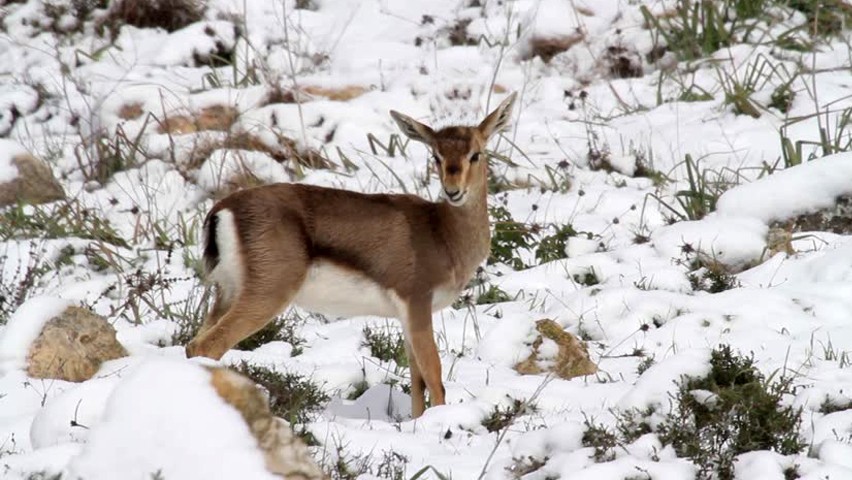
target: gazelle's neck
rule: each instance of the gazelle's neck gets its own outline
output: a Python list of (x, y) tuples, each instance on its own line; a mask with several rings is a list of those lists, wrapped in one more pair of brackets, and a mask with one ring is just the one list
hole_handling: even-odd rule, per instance
[(443, 234), (456, 269), (456, 275), (466, 281), (475, 270), (487, 257), (490, 251), (490, 229), (487, 202), (487, 188), (484, 184), (478, 191), (472, 191), (467, 201), (462, 206), (454, 206), (442, 199), (438, 207), (443, 225)]

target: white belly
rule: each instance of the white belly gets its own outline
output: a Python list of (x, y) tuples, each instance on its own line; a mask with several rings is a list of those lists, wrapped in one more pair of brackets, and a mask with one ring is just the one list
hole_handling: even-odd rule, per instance
[(459, 298), (459, 291), (450, 287), (438, 287), (433, 294), (432, 306), (433, 312), (435, 312), (453, 304)]
[(394, 292), (381, 286), (366, 276), (354, 270), (343, 268), (327, 261), (317, 261), (312, 264), (302, 285), (293, 302), (300, 307), (329, 316), (346, 317), (364, 315), (370, 315), (400, 318), (401, 301)]

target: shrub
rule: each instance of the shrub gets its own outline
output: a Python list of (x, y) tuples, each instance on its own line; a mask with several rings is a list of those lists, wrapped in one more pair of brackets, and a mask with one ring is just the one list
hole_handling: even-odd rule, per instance
[(532, 248), (534, 241), (533, 233), (526, 224), (515, 221), (505, 206), (489, 206), (489, 213), (493, 220), (494, 230), (491, 239), (491, 254), (487, 262), (489, 264), (504, 263), (516, 270), (521, 270), (527, 266), (518, 255), (517, 251), (522, 248), (527, 249)]
[(294, 373), (282, 373), (269, 368), (250, 364), (244, 361), (235, 367), (236, 371), (248, 377), (267, 391), (270, 399), (270, 408), (273, 415), (280, 417), (291, 423), (304, 423), (316, 412), (322, 409), (329, 400), (329, 396), (320, 387), (305, 377)]
[(288, 343), (292, 346), (291, 357), (295, 357), (303, 353), (303, 346), (307, 341), (298, 335), (297, 330), (299, 326), (299, 322), (294, 319), (286, 317), (282, 315), (275, 318), (257, 332), (239, 342), (235, 348), (239, 350), (250, 351), (254, 350), (267, 343), (275, 341), (282, 341)]
[(501, 431), (509, 426), (519, 417), (527, 413), (535, 411), (535, 406), (530, 404), (525, 401), (517, 399), (513, 399), (511, 404), (505, 407), (501, 407), (497, 404), (488, 416), (482, 420), (481, 424), (485, 427), (487, 431), (491, 433)]
[(675, 407), (658, 422), (649, 421), (655, 414), (654, 408), (614, 412), (616, 419), (615, 428), (611, 429), (586, 419), (586, 428), (582, 440), (584, 446), (594, 448), (593, 458), (598, 462), (613, 460), (616, 447), (625, 447), (647, 433), (656, 433), (663, 444), (671, 446), (680, 457), (689, 458), (698, 468), (697, 480), (732, 480), (734, 476), (734, 462), (737, 456), (750, 451), (771, 450), (784, 455), (799, 453), (806, 446), (799, 438), (801, 409), (780, 405), (783, 397), (794, 392), (789, 378), (766, 378), (755, 368), (753, 358), (734, 354), (729, 346), (723, 345), (711, 352), (710, 372), (701, 378), (683, 378), (674, 397)]
[(566, 248), (568, 239), (578, 234), (571, 224), (567, 224), (557, 227), (555, 233), (541, 239), (536, 250), (535, 255), (536, 260), (540, 263), (545, 263), (561, 259), (567, 258)]
[(140, 28), (162, 28), (169, 32), (178, 30), (203, 19), (205, 6), (201, 0), (116, 0), (110, 8), (104, 25), (110, 30), (111, 37), (115, 37), (122, 25), (130, 25)]
[[(676, 395), (677, 406), (657, 429), (662, 442), (672, 446), (679, 456), (690, 458), (699, 467), (698, 478), (728, 480), (734, 478), (734, 460), (739, 454), (759, 450), (772, 450), (785, 455), (799, 453), (805, 446), (798, 436), (802, 409), (779, 405), (782, 398), (793, 392), (790, 378), (767, 379), (755, 368), (753, 358), (734, 354), (729, 346), (723, 345), (711, 352), (711, 372), (705, 377), (682, 380)], [(700, 401), (695, 391), (709, 392), (712, 396), (710, 401)]]
[(692, 257), (688, 262), (690, 271), (687, 276), (693, 291), (705, 291), (711, 293), (718, 293), (740, 287), (741, 284), (734, 274), (728, 271), (728, 267), (705, 254), (696, 250), (690, 244), (684, 244), (681, 249), (687, 256), (687, 258)]
[(590, 447), (594, 449), (593, 457), (596, 462), (605, 462), (613, 460), (615, 457), (614, 449), (620, 444), (619, 438), (605, 426), (599, 424), (595, 424), (587, 417), (584, 421), (584, 425), (586, 429), (583, 434), (581, 441), (584, 447)]
[(404, 368), (409, 366), (409, 360), (406, 353), (404, 336), (401, 332), (394, 330), (387, 326), (382, 330), (375, 330), (369, 326), (363, 327), (364, 340), (361, 344), (369, 348), (372, 356), (386, 362), (393, 361), (400, 367)]
[(485, 290), (477, 296), (476, 303), (477, 305), (481, 305), (499, 303), (513, 300), (504, 290), (495, 285), (490, 285), (487, 290)]

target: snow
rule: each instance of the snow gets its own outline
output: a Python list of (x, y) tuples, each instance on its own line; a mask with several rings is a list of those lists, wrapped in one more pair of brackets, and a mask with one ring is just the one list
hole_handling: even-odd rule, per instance
[(19, 307), (9, 319), (7, 324), (0, 334), (0, 372), (7, 373), (15, 369), (25, 367), (25, 360), (30, 347), (40, 333), (43, 327), (48, 321), (62, 313), (66, 308), (73, 305), (72, 301), (60, 298), (43, 296), (31, 298)]
[[(512, 479), (507, 469), (530, 457), (541, 467), (520, 478), (692, 479), (697, 468), (651, 433), (617, 449), (614, 460), (597, 464), (582, 440), (587, 418), (613, 426), (615, 411), (655, 408), (654, 422), (670, 408), (677, 381), (708, 372), (710, 351), (722, 343), (753, 357), (761, 373), (792, 375), (796, 391), (783, 401), (803, 409), (802, 436), (810, 451), (786, 456), (767, 451), (749, 452), (736, 460), (736, 479), (780, 479), (792, 467), (805, 479), (852, 478), (850, 410), (827, 413), (822, 405), (845, 406), (852, 400), (852, 236), (828, 231), (793, 233), (794, 255), (769, 251), (770, 229), (778, 222), (833, 206), (837, 197), (852, 194), (852, 152), (820, 157), (826, 140), (841, 147), (850, 137), (842, 115), (851, 107), (848, 38), (829, 39), (813, 54), (750, 44), (733, 45), (697, 61), (679, 63), (671, 51), (654, 64), (647, 56), (656, 44), (639, 7), (664, 16), (677, 2), (522, 0), (499, 2), (375, 0), (316, 1), (317, 10), (294, 9), (294, 2), (209, 1), (204, 20), (173, 32), (124, 26), (114, 42), (97, 35), (92, 20), (77, 24), (68, 13), (51, 18), (48, 7), (75, 2), (31, 0), (3, 6), (0, 64), (0, 184), (17, 176), (10, 158), (28, 151), (47, 162), (82, 216), (106, 222), (120, 242), (75, 232), (46, 239), (0, 227), (0, 475), (16, 480), (40, 471), (87, 478), (146, 478), (160, 470), (164, 478), (266, 478), (258, 451), (239, 416), (214, 394), (201, 359), (189, 363), (174, 339), (207, 311), (198, 265), (201, 224), (215, 197), (242, 173), (264, 182), (299, 182), (376, 193), (408, 193), (438, 199), (439, 186), (425, 147), (411, 142), (393, 156), (369, 144), (368, 134), (386, 144), (398, 130), (387, 111), (397, 110), (437, 127), (477, 121), (511, 91), (520, 92), (511, 129), (488, 147), (513, 162), (492, 160), (492, 171), (508, 184), (488, 199), (546, 235), (569, 223), (578, 234), (566, 240), (565, 258), (539, 264), (533, 248), (514, 251), (530, 268), (514, 272), (508, 265), (484, 265), (484, 285), (467, 291), (474, 299), (494, 286), (511, 300), (442, 310), (432, 317), (449, 404), (409, 419), (408, 369), (376, 357), (364, 343), (364, 326), (401, 332), (398, 321), (373, 317), (333, 320), (296, 308), (284, 313), (296, 337), (276, 340), (251, 351), (229, 350), (220, 363), (229, 366), (243, 361), (305, 376), (333, 397), (304, 427), (321, 443), (310, 450), (322, 462), (363, 460), (375, 468), (360, 478), (381, 478), (375, 467), (389, 451), (402, 456), (407, 479), (428, 465), (450, 478)], [(107, 363), (92, 380), (78, 384), (28, 377), (23, 369), (27, 348), (45, 321), (73, 303), (108, 317), (131, 357)], [(549, 318), (586, 342), (598, 374), (570, 380), (519, 374), (511, 367), (530, 354), (537, 319)], [(338, 167), (301, 172), (263, 152), (227, 147), (226, 138), (250, 133), (272, 148), (287, 136), (301, 148), (314, 148)], [(686, 154), (706, 173), (703, 179), (727, 189), (706, 217), (684, 220), (676, 195), (689, 189)], [(159, 134), (160, 121), (218, 106), (231, 106), (240, 114), (230, 131)], [(734, 113), (722, 82), (730, 76), (744, 80), (767, 60), (776, 68), (756, 82), (752, 99), (761, 105), (759, 118)], [(694, 290), (690, 276), (695, 258), (731, 273), (736, 287), (718, 294)], [(92, 181), (97, 150), (80, 145), (96, 132), (126, 155), (121, 170)], [(348, 102), (295, 93), (305, 103), (268, 103), (270, 91), (288, 92), (308, 87), (365, 89)], [(532, 38), (583, 34), (578, 44), (550, 60), (526, 59)], [(522, 399), (537, 406), (500, 433), (486, 431), (482, 420)], [(623, 48), (644, 76), (616, 79), (608, 69), (612, 54)], [(774, 90), (788, 81), (796, 95), (787, 114), (769, 105)], [(197, 59), (219, 48), (234, 49), (234, 66), (197, 65)], [(784, 169), (780, 136), (782, 131), (808, 162)], [(780, 10), (775, 33), (798, 30), (806, 17)], [(592, 169), (590, 149), (603, 153), (614, 171)], [(39, 208), (59, 218), (65, 202), (23, 209), (30, 216)], [(476, 45), (453, 44), (449, 35), (464, 30)], [(123, 106), (140, 106), (140, 118), (120, 118)], [(711, 99), (680, 101), (687, 87)], [(556, 345), (545, 340), (539, 353), (552, 357)], [(32, 285), (24, 282), (34, 262)], [(366, 386), (359, 399), (346, 398)]]
[(19, 143), (5, 139), (0, 139), (0, 184), (9, 182), (18, 177), (18, 170), (12, 161), (16, 156), (28, 153)]
[(849, 181), (852, 176), (852, 153), (839, 153), (810, 161), (778, 172), (756, 181), (735, 187), (725, 192), (718, 200), (717, 209), (720, 215), (750, 217), (758, 219), (766, 223), (785, 220), (801, 214), (810, 213), (833, 206), (838, 197), (852, 193), (852, 186)]
[(256, 447), (256, 442), (239, 413), (219, 398), (210, 382), (210, 373), (199, 366), (178, 360), (152, 359), (141, 364), (118, 384), (106, 403), (101, 421), (91, 426), (86, 443), (78, 455), (72, 458), (65, 472), (68, 476), (95, 480), (116, 478), (145, 479), (158, 472), (165, 478), (202, 479), (219, 479), (234, 478), (269, 479), (278, 478), (265, 471), (264, 458)]

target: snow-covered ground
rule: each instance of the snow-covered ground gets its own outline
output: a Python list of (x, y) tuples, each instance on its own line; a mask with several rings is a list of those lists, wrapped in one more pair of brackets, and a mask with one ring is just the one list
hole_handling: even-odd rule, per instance
[[(570, 223), (579, 234), (567, 241), (568, 258), (538, 264), (533, 251), (515, 252), (529, 268), (487, 265), (485, 285), (503, 289), (512, 301), (442, 310), (433, 317), (449, 403), (415, 420), (370, 416), (340, 398), (305, 426), (322, 445), (311, 447), (319, 460), (332, 463), (336, 455), (379, 462), (394, 451), (408, 478), (429, 465), (422, 478), (519, 478), (517, 465), (534, 459), (538, 466), (522, 478), (694, 479), (695, 467), (650, 433), (617, 451), (613, 460), (599, 463), (581, 440), (587, 418), (610, 426), (614, 411), (652, 406), (665, 413), (681, 376), (706, 374), (711, 350), (722, 343), (753, 357), (762, 373), (793, 376), (797, 389), (783, 401), (802, 408), (802, 454), (786, 456), (767, 451), (746, 453), (737, 464), (737, 479), (779, 479), (793, 465), (802, 479), (852, 478), (852, 411), (820, 412), (824, 400), (847, 405), (852, 401), (852, 237), (825, 232), (796, 232), (791, 239), (792, 256), (769, 245), (774, 222), (832, 206), (836, 197), (852, 193), (852, 153), (842, 153), (783, 170), (781, 130), (807, 160), (824, 133), (839, 146), (850, 142), (841, 112), (852, 107), (851, 50), (844, 38), (821, 40), (809, 51), (784, 50), (753, 39), (691, 62), (678, 62), (672, 53), (650, 63), (656, 40), (639, 8), (664, 17), (678, 2), (618, 0), (429, 0), (315, 0), (316, 10), (295, 9), (294, 2), (211, 0), (203, 21), (173, 32), (124, 26), (113, 42), (68, 15), (50, 21), (51, 8), (72, 1), (34, 0), (0, 6), (0, 133), (0, 182), (12, 177), (8, 158), (25, 148), (49, 163), (79, 213), (103, 219), (116, 234), (108, 241), (90, 239), (78, 227), (61, 236), (4, 239), (0, 245), (2, 285), (17, 285), (31, 260), (44, 267), (24, 304), (0, 334), (0, 477), (22, 480), (34, 472), (64, 472), (68, 478), (175, 478), (266, 478), (233, 413), (212, 399), (200, 369), (190, 368), (181, 346), (170, 346), (180, 319), (202, 316), (202, 287), (195, 272), (201, 219), (230, 178), (250, 172), (256, 181), (297, 181), (369, 192), (411, 192), (436, 199), (439, 186), (424, 147), (410, 142), (402, 155), (371, 148), (369, 134), (385, 144), (397, 130), (388, 113), (391, 108), (436, 126), (476, 121), (512, 91), (520, 92), (511, 129), (490, 147), (513, 163), (494, 158), (492, 171), (503, 188), (490, 198), (518, 221), (553, 229)], [(404, 380), (407, 370), (373, 357), (364, 343), (364, 326), (398, 329), (394, 320), (366, 317), (334, 321), (294, 309), (287, 314), (304, 344), (270, 343), (251, 352), (231, 350), (221, 361), (229, 365), (243, 360), (305, 375), (334, 397), (346, 397), (359, 386)], [(21, 344), (34, 333), (19, 322), (44, 317), (64, 301), (85, 304), (111, 320), (131, 357), (107, 363), (97, 378), (81, 384), (30, 379), (20, 370)], [(600, 373), (568, 381), (541, 375), (519, 375), (511, 367), (529, 355), (536, 319), (551, 318), (586, 341)], [(333, 169), (293, 166), (244, 147), (215, 148), (199, 161), (196, 152), (237, 134), (251, 134), (274, 150), (281, 135), (320, 152), (336, 165)], [(714, 212), (694, 221), (680, 205), (696, 161), (711, 189), (726, 187)], [(199, 115), (221, 105), (235, 109), (230, 132), (167, 133), (165, 118)], [(695, 257), (719, 263), (735, 275), (734, 287), (717, 294), (694, 290), (688, 275)], [(488, 433), (482, 419), (516, 400), (529, 400), (537, 407), (501, 431)], [(534, 37), (581, 35), (578, 44), (548, 62), (530, 55)], [(725, 93), (732, 81), (751, 82), (758, 117), (736, 113)], [(270, 92), (336, 90), (361, 86), (365, 92), (345, 101), (300, 92), (301, 103), (270, 101)], [(108, 157), (117, 147), (124, 162), (115, 174), (98, 176), (91, 159)], [(771, 106), (773, 93), (788, 82), (794, 96), (786, 114)], [(233, 53), (233, 66), (211, 67), (198, 60), (219, 49)], [(613, 75), (613, 55), (622, 55), (641, 75), (623, 79)], [(803, 24), (803, 14), (781, 19), (770, 34)], [(455, 41), (466, 24), (467, 45)], [(683, 93), (706, 96), (687, 103)]]

